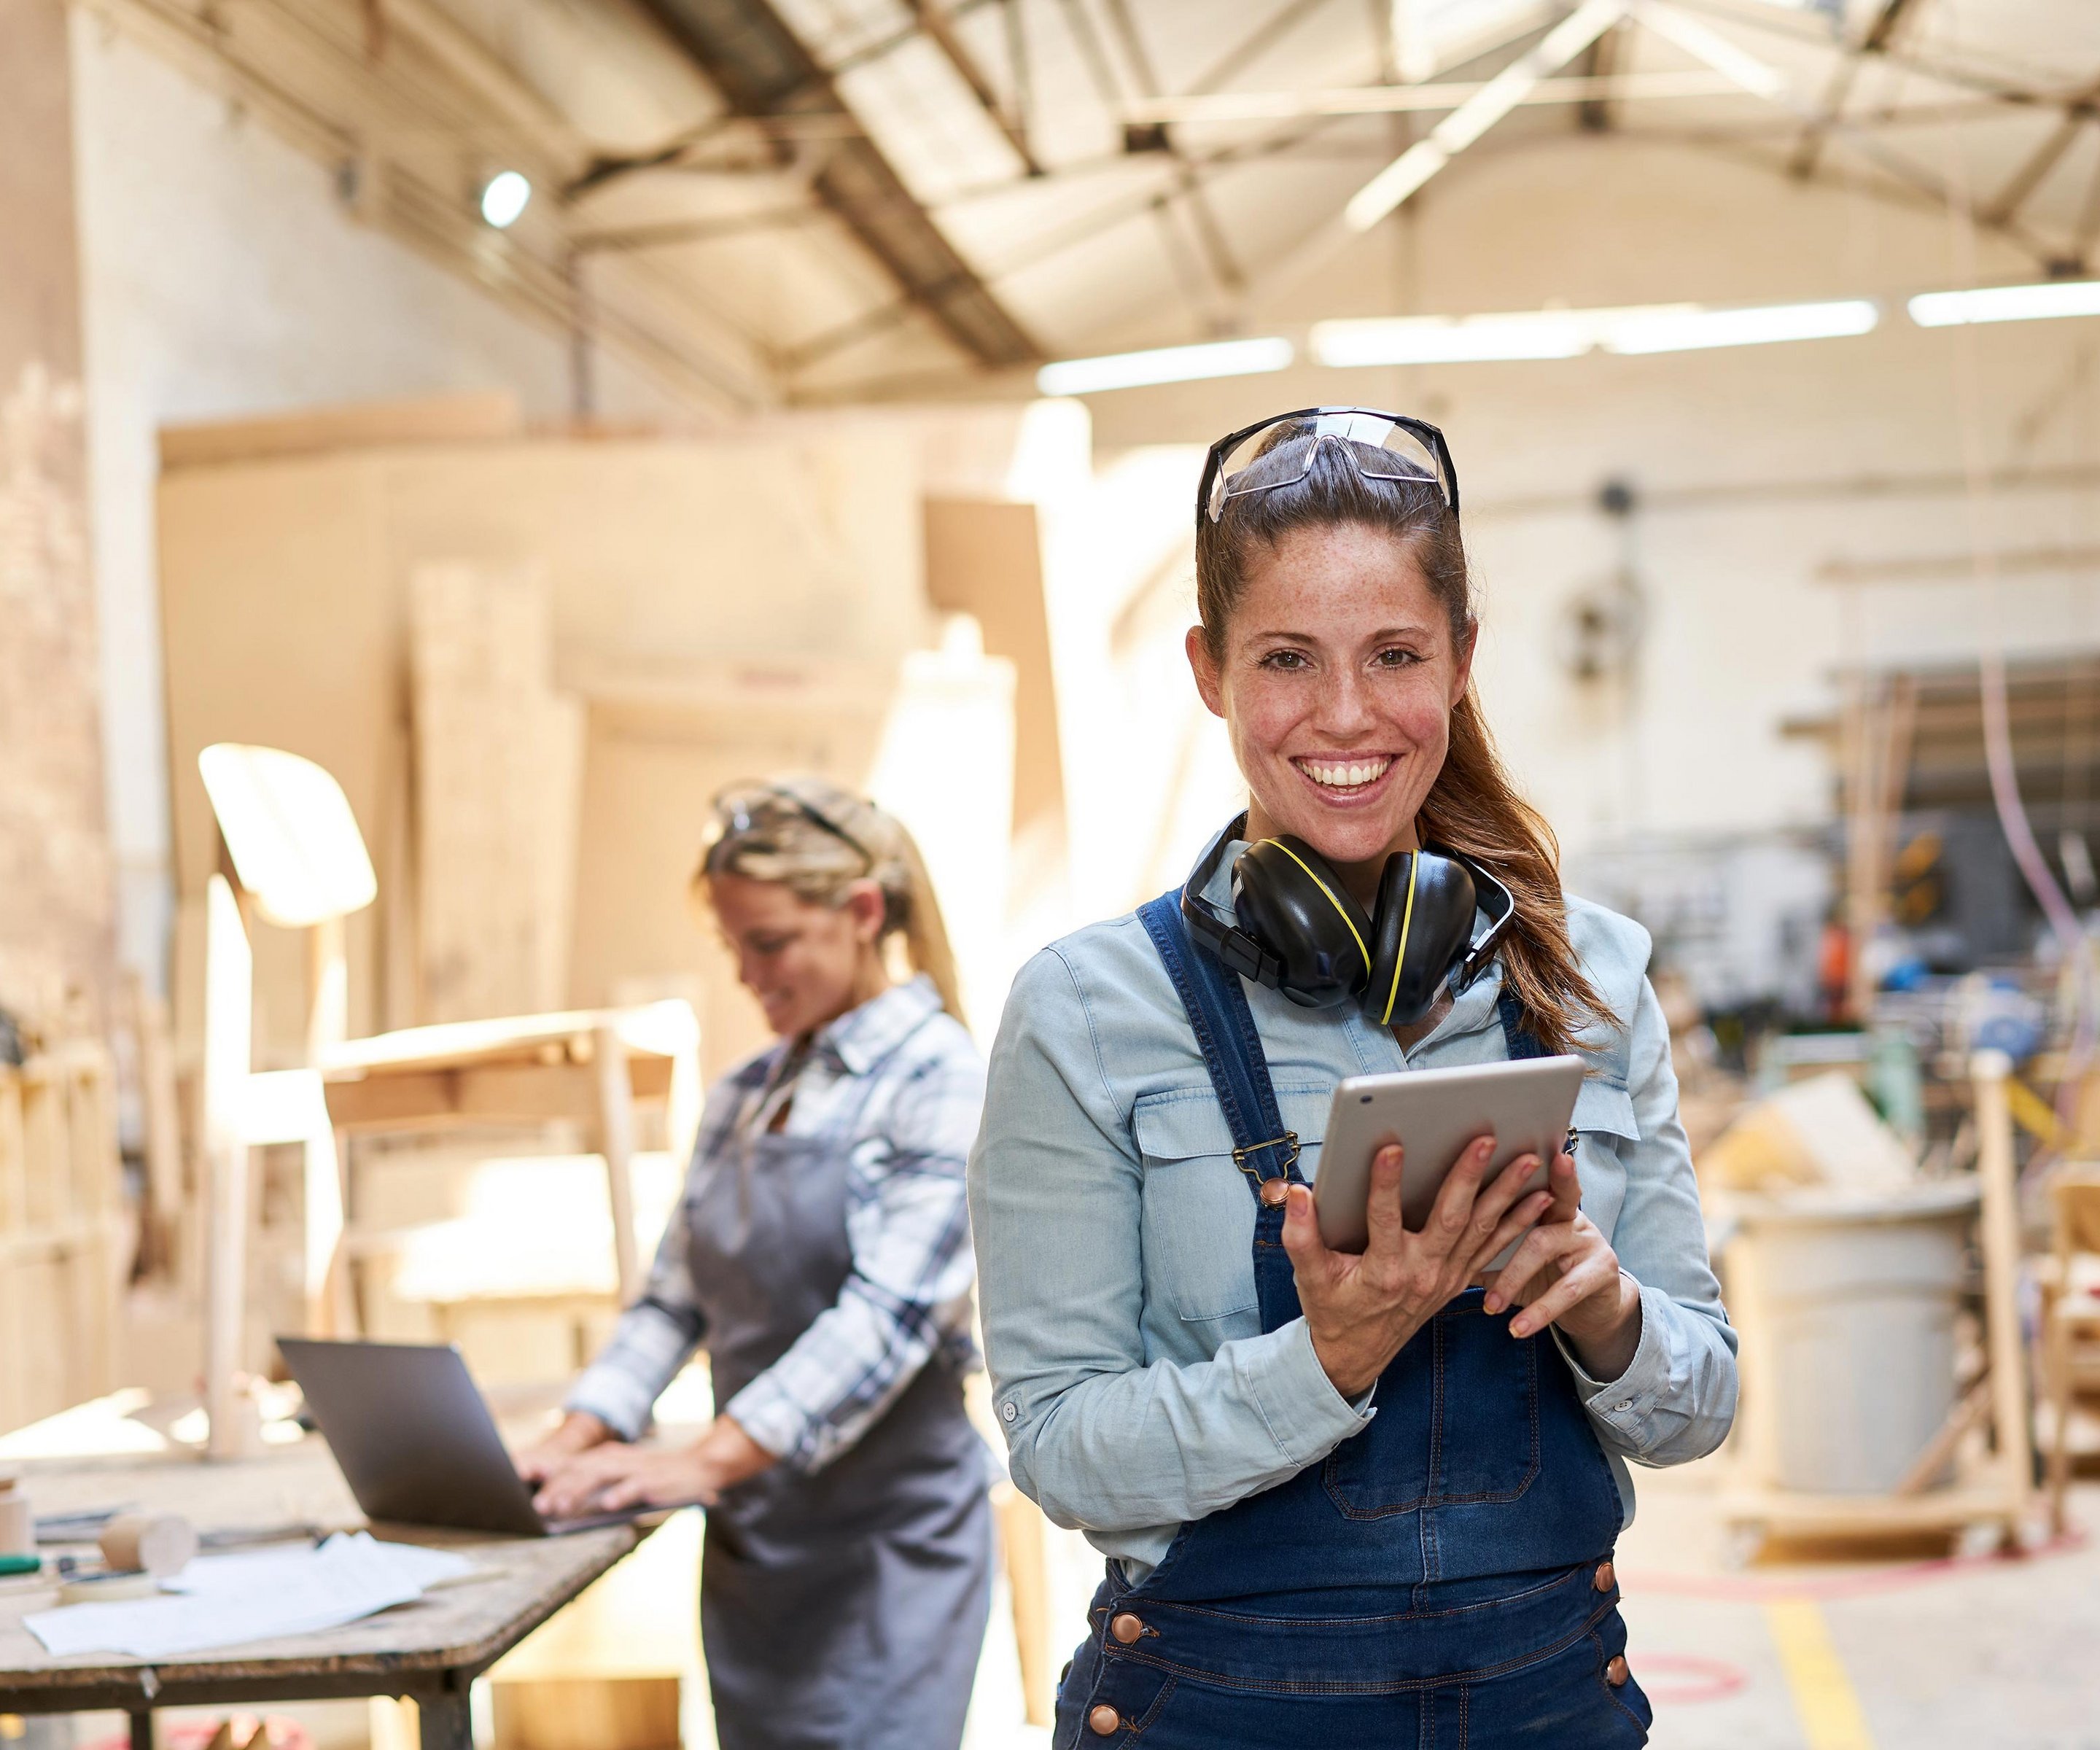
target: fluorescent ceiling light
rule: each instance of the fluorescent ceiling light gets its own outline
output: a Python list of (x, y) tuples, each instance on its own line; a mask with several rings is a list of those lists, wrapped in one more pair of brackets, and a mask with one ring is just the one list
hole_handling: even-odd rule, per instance
[(1313, 356), (1324, 366), (1336, 367), (1573, 358), (1599, 346), (1614, 353), (1635, 355), (1855, 335), (1873, 330), (1879, 319), (1877, 306), (1868, 300), (1710, 310), (1694, 303), (1487, 315), (1328, 321), (1314, 325), (1311, 337)]
[(1930, 328), (1971, 324), (2100, 315), (2100, 280), (1989, 288), (1921, 294), (1908, 300), (1908, 311), (1914, 323)]
[(507, 229), (517, 221), (529, 203), (533, 189), (527, 178), (515, 170), (503, 170), (492, 177), (482, 191), (479, 209), (484, 220), (496, 229)]
[(1878, 323), (1878, 307), (1868, 299), (1717, 310), (1660, 311), (1632, 313), (1601, 333), (1601, 344), (1617, 354), (1639, 355), (1860, 335), (1872, 331)]
[(1286, 368), (1295, 359), (1295, 350), (1288, 339), (1273, 337), (1203, 343), (1057, 362), (1043, 366), (1036, 376), (1039, 391), (1050, 396), (1083, 395), (1123, 388), (1266, 372)]

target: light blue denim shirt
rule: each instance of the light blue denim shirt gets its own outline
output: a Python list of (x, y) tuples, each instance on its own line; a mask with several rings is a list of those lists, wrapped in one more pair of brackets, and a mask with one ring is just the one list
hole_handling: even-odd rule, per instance
[[(1255, 1209), (1190, 1026), (1150, 940), (1134, 914), (1084, 928), (1035, 955), (1013, 984), (990, 1060), (984, 1122), (969, 1164), (969, 1194), (989, 1363), (1013, 1479), (1057, 1524), (1082, 1529), (1103, 1553), (1140, 1567), (1158, 1563), (1180, 1527), (1284, 1481), (1365, 1426), (1377, 1405), (1344, 1400), (1320, 1368), (1304, 1320), (1262, 1333), (1251, 1256)], [(1643, 1328), (1635, 1358), (1616, 1381), (1595, 1381), (1562, 1347), (1631, 1519), (1634, 1494), (1626, 1461), (1671, 1465), (1712, 1452), (1732, 1425), (1736, 1396), (1736, 1342), (1710, 1267), (1663, 1016), (1644, 974), (1651, 943), (1639, 924), (1571, 897), (1568, 928), (1582, 965), (1621, 1023), (1584, 1038), (1590, 1069), (1574, 1109), (1583, 1205), (1640, 1287)], [(1430, 1034), (1410, 1051), (1350, 1009), (1311, 1011), (1246, 983), (1286, 1126), (1300, 1138), (1302, 1172), (1315, 1176), (1333, 1086), (1348, 1075), (1505, 1060), (1498, 962), (1461, 994)], [(1228, 906), (1236, 844), (1207, 892)]]

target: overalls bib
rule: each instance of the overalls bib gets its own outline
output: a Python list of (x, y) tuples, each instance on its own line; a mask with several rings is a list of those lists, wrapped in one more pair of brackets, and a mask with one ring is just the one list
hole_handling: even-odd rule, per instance
[[(1645, 1743), (1650, 1708), (1627, 1673), (1611, 1549), (1621, 1522), (1617, 1489), (1558, 1350), (1546, 1333), (1515, 1341), (1476, 1288), (1457, 1297), (1404, 1347), (1376, 1384), (1370, 1423), (1296, 1477), (1182, 1528), (1156, 1568), (1132, 1586), (1114, 1561), (1089, 1613), (1092, 1632), (1061, 1685), (1055, 1745), (1282, 1750), (1486, 1750), (1517, 1745), (1601, 1750)], [(1263, 1331), (1273, 1332), (1301, 1315), (1291, 1267), (1282, 1244), (1282, 1206), (1260, 1198), (1268, 1181), (1303, 1182), (1281, 1121), (1259, 1034), (1239, 979), (1193, 947), (1171, 893), (1140, 911), (1188, 1014), (1257, 1207), (1252, 1257)], [(1507, 997), (1501, 1012), (1511, 1058), (1541, 1055)]]

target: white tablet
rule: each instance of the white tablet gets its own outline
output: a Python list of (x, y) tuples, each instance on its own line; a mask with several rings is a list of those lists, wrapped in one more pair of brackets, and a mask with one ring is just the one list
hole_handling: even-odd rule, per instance
[(1537, 1153), (1542, 1164), (1529, 1190), (1546, 1184), (1549, 1164), (1564, 1144), (1586, 1065), (1580, 1056), (1567, 1055), (1477, 1065), (1345, 1078), (1335, 1090), (1315, 1183), (1315, 1202), (1321, 1236), (1330, 1249), (1360, 1253), (1367, 1243), (1366, 1206), (1372, 1160), (1381, 1147), (1398, 1141), (1406, 1150), (1402, 1179), (1402, 1216), (1410, 1231), (1423, 1228), (1445, 1179), (1466, 1147), (1482, 1134), (1498, 1139), (1486, 1184), (1503, 1168), (1524, 1153)]

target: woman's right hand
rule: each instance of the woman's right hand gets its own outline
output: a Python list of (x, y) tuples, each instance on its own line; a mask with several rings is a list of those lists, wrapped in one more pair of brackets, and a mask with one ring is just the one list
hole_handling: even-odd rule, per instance
[(520, 1477), (528, 1483), (541, 1484), (573, 1456), (615, 1439), (614, 1432), (602, 1420), (588, 1413), (571, 1411), (566, 1413), (559, 1424), (539, 1440), (514, 1455), (514, 1464)]
[(1552, 1201), (1548, 1190), (1523, 1194), (1523, 1185), (1538, 1170), (1536, 1156), (1522, 1156), (1483, 1188), (1495, 1139), (1485, 1135), (1469, 1145), (1444, 1182), (1428, 1219), (1419, 1232), (1408, 1231), (1402, 1219), (1401, 1194), (1404, 1151), (1397, 1144), (1382, 1148), (1374, 1161), (1367, 1208), (1368, 1244), (1361, 1255), (1329, 1250), (1319, 1235), (1310, 1187), (1292, 1186), (1286, 1205), (1283, 1237), (1316, 1355), (1336, 1391), (1352, 1401), (1370, 1389), (1408, 1341), (1493, 1259), (1544, 1214)]

